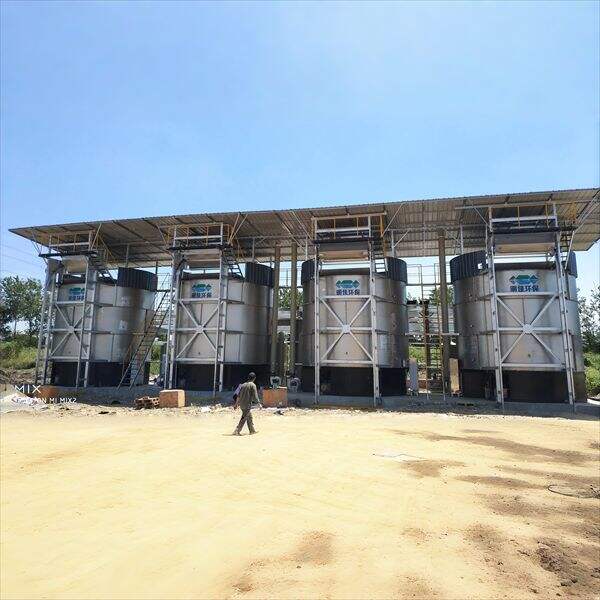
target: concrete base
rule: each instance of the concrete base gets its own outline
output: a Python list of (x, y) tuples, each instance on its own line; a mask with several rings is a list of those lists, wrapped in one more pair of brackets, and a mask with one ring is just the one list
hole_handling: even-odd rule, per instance
[(384, 397), (376, 407), (372, 398), (345, 396), (321, 396), (316, 406), (314, 402), (314, 395), (305, 393), (289, 393), (288, 398), (288, 405), (306, 408), (349, 408), (363, 410), (384, 410), (404, 412), (427, 412), (477, 414), (497, 414), (548, 417), (555, 417), (597, 419), (600, 415), (600, 405), (586, 402), (577, 402), (574, 406), (564, 403), (515, 402), (505, 403), (504, 409), (494, 401), (477, 398), (469, 398), (446, 396), (436, 394), (412, 396), (404, 396)]
[[(107, 405), (116, 404), (126, 406), (134, 406), (134, 400), (145, 396), (158, 397), (163, 388), (155, 385), (144, 385), (131, 388), (127, 387), (80, 388), (57, 386), (58, 398), (74, 398), (76, 402), (97, 405)], [(232, 401), (232, 392), (226, 392), (214, 398), (211, 392), (185, 390), (186, 405), (203, 406), (221, 402), (225, 404)]]
[[(557, 417), (587, 419), (598, 419), (600, 415), (600, 403), (579, 402), (572, 406), (568, 404), (512, 402), (505, 403), (504, 410), (494, 401), (482, 399), (445, 396), (438, 394), (411, 396), (393, 396), (381, 398), (381, 403), (375, 406), (371, 397), (341, 396), (321, 396), (316, 406), (313, 394), (302, 392), (288, 392), (288, 406), (302, 408), (339, 408), (363, 410), (381, 410), (385, 411), (442, 413), (516, 415), (543, 417)], [(158, 397), (162, 388), (154, 385), (146, 385), (133, 388), (84, 388), (58, 387), (60, 397), (73, 398), (80, 402), (101, 405), (119, 404), (125, 406), (133, 406), (134, 400), (143, 396)], [(205, 406), (217, 403), (227, 406), (233, 404), (232, 392), (228, 391), (213, 396), (212, 392), (186, 390), (186, 406)]]

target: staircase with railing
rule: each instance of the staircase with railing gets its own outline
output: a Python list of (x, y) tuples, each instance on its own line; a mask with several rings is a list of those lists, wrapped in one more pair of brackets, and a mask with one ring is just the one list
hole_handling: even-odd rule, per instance
[(89, 263), (97, 273), (103, 279), (110, 281), (115, 281), (112, 275), (108, 269), (102, 256), (100, 253), (93, 253), (88, 256)]
[(229, 275), (236, 277), (243, 278), (243, 274), (235, 253), (235, 249), (230, 245), (223, 245), (222, 251), (222, 255), (228, 271)]
[(386, 254), (386, 250), (387, 241), (384, 235), (382, 219), (372, 219), (370, 223), (371, 253), (372, 251), (375, 268), (376, 273), (383, 273), (387, 271)]
[(135, 337), (128, 353), (129, 357), (128, 361), (124, 367), (121, 379), (118, 388), (126, 386), (132, 387), (140, 382), (143, 377), (147, 358), (158, 335), (164, 323), (169, 310), (169, 304), (170, 290), (164, 289), (159, 291), (158, 304), (143, 334), (139, 340)]

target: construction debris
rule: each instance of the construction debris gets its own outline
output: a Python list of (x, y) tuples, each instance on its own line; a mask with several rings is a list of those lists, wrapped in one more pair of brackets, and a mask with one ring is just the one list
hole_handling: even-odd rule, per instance
[(135, 409), (150, 408), (179, 408), (185, 406), (185, 390), (162, 390), (157, 397), (144, 396), (135, 400), (134, 405)]

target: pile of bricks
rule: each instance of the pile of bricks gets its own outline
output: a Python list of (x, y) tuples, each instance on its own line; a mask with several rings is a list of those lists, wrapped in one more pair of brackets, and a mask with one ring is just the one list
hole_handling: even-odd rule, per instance
[(135, 409), (149, 408), (179, 408), (185, 406), (185, 390), (162, 390), (159, 394), (159, 398), (146, 396), (139, 398), (134, 401), (134, 405)]
[(134, 406), (136, 410), (143, 409), (147, 409), (158, 408), (160, 404), (159, 403), (159, 399), (156, 397), (151, 397), (145, 396), (134, 400)]

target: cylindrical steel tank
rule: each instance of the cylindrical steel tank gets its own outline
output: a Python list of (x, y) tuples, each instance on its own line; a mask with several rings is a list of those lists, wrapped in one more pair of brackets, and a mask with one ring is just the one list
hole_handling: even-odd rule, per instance
[[(89, 365), (88, 386), (111, 386), (118, 385), (129, 357), (153, 315), (157, 277), (152, 273), (136, 269), (120, 268), (115, 281), (100, 278), (95, 285), (95, 299), (92, 304), (88, 289), (88, 305), (84, 325), (82, 360), (87, 362), (89, 353)], [(52, 328), (52, 340), (50, 358), (52, 362), (51, 381), (57, 385), (75, 385), (80, 346), (79, 340), (85, 288), (85, 276), (63, 275), (58, 282), (55, 316)], [(146, 369), (143, 378), (144, 383), (148, 381), (150, 355), (148, 356)]]
[[(372, 364), (364, 351), (371, 352), (371, 309), (366, 303), (370, 292), (369, 269), (322, 269), (319, 274), (319, 293), (322, 300), (320, 311), (321, 394), (368, 396), (373, 394), (373, 379)], [(387, 261), (387, 272), (376, 274), (374, 296), (376, 304), (377, 322), (378, 363), (380, 376), (380, 391), (382, 395), (404, 394), (406, 389), (406, 369), (408, 365), (408, 339), (406, 335), (408, 327), (406, 296), (407, 271), (405, 261), (389, 257)], [(314, 391), (315, 312), (314, 299), (314, 261), (307, 261), (302, 264), (303, 306), (303, 323), (300, 338), (298, 362), (302, 364), (301, 384), (303, 391)]]
[[(563, 341), (556, 269), (554, 262), (495, 263), (498, 298), (498, 321), (500, 340), (500, 354), (503, 358), (503, 382), (506, 400), (519, 401), (562, 402), (568, 397), (564, 361)], [(497, 361), (494, 349), (494, 332), (492, 317), (492, 306), (486, 254), (483, 250), (457, 256), (450, 261), (451, 279), (454, 289), (455, 328), (458, 334), (458, 351), (463, 395), (471, 397), (494, 397), (495, 383), (494, 369)], [(575, 395), (578, 400), (586, 397), (584, 366), (577, 299), (575, 254), (572, 259), (567, 266), (564, 283), (568, 326), (574, 351), (574, 365)]]
[[(269, 322), (272, 300), (273, 270), (268, 266), (255, 263), (246, 263), (244, 278), (229, 276), (227, 280), (227, 297), (224, 333), (219, 341), (223, 346), (224, 357), (223, 386), (227, 389), (235, 388), (239, 383), (245, 381), (249, 372), (254, 371), (257, 375), (257, 384), (268, 385), (269, 371)], [(175, 380), (178, 388), (200, 390), (212, 390), (214, 381), (215, 350), (217, 342), (217, 323), (218, 319), (217, 300), (219, 293), (219, 274), (200, 274), (184, 271), (181, 278), (175, 335)]]

